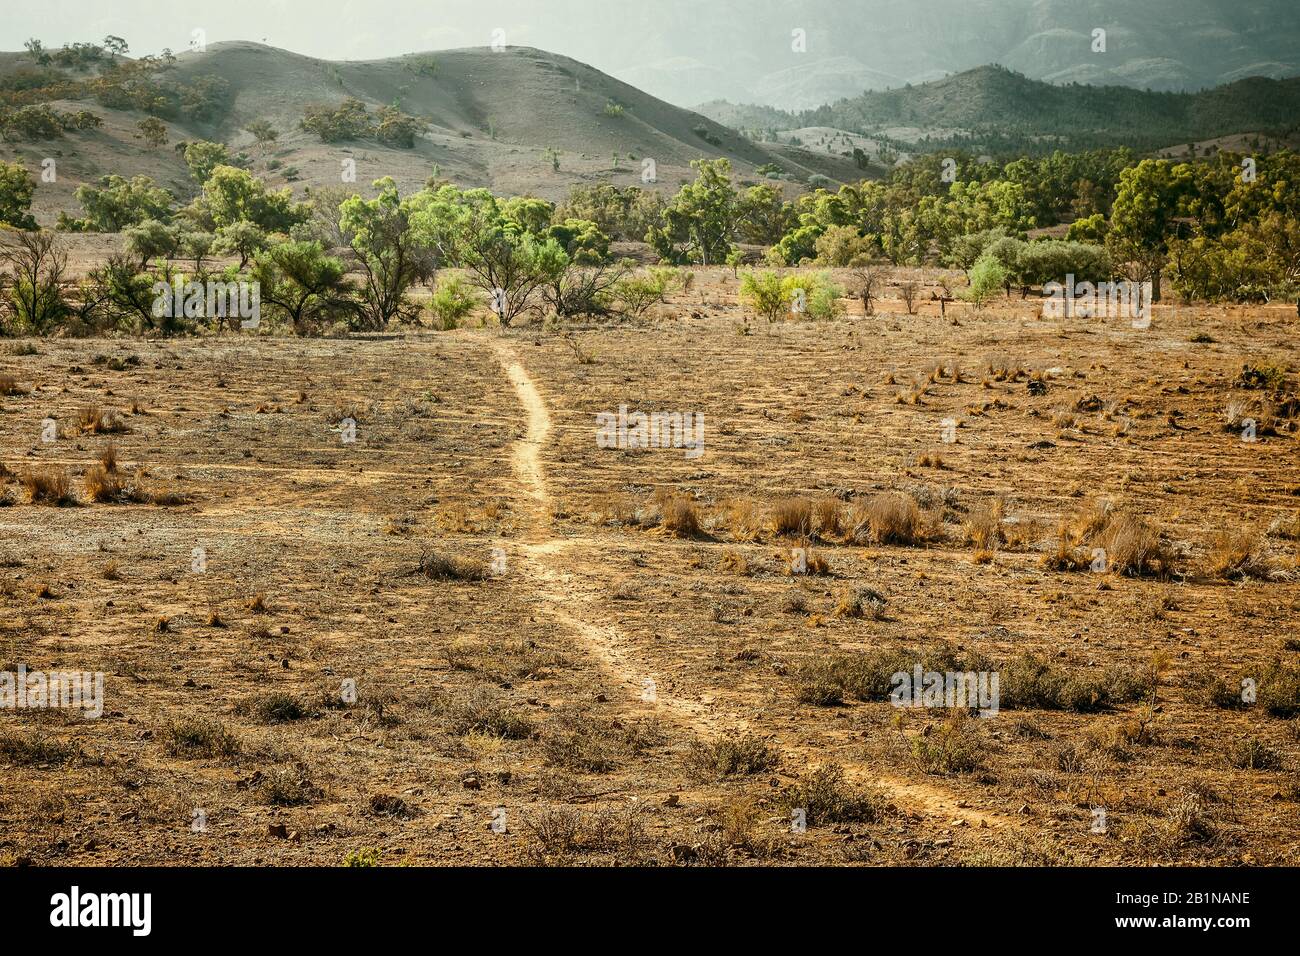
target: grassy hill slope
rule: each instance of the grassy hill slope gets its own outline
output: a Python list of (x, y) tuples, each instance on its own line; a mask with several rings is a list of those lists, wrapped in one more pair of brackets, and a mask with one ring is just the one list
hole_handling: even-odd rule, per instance
[[(51, 101), (57, 109), (89, 109), (105, 121), (100, 130), (70, 133), (52, 141), (4, 143), (4, 152), (38, 172), (43, 158), (58, 157), (59, 181), (41, 184), (34, 209), (39, 221), (51, 222), (59, 209), (75, 210), (75, 186), (107, 174), (147, 174), (180, 193), (194, 189), (174, 144), (180, 140), (213, 139), (251, 154), (255, 171), (273, 185), (314, 186), (339, 185), (343, 160), (354, 160), (359, 189), (382, 176), (392, 176), (406, 191), (420, 187), (434, 173), (464, 186), (485, 186), (501, 193), (529, 193), (558, 200), (575, 184), (596, 181), (641, 185), (642, 161), (654, 159), (659, 189), (672, 190), (694, 177), (691, 160), (726, 156), (742, 181), (757, 180), (756, 167), (775, 161), (800, 180), (826, 168), (803, 168), (793, 156), (780, 157), (705, 117), (666, 103), (570, 58), (522, 47), (444, 51), (370, 61), (330, 62), (251, 42), (212, 43), (205, 52), (184, 53), (159, 78), (179, 84), (214, 76), (227, 83), (230, 92), (220, 114), (207, 122), (169, 121), (169, 144), (149, 150), (134, 132), (146, 113), (106, 107), (93, 99)], [(412, 149), (402, 149), (367, 140), (326, 144), (297, 126), (309, 104), (339, 104), (347, 96), (362, 100), (371, 111), (389, 104), (429, 124)], [(260, 149), (244, 127), (254, 120), (267, 120), (281, 133), (273, 146)], [(20, 54), (0, 54), (0, 78), (27, 67)], [(552, 168), (551, 150), (558, 151), (559, 170)]]

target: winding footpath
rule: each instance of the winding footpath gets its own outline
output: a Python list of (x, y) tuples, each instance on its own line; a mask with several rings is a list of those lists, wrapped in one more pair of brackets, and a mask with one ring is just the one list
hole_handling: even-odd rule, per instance
[[(591, 609), (600, 605), (583, 597), (584, 581), (566, 552), (586, 539), (558, 537), (554, 535), (551, 500), (541, 453), (551, 433), (551, 416), (540, 393), (506, 338), (496, 338), (490, 343), (526, 415), (526, 434), (513, 446), (512, 469), (523, 490), (527, 523), (523, 539), (513, 545), (519, 560), (516, 576), (528, 581), (542, 600), (544, 613), (575, 636), (612, 686), (622, 689), (624, 707), (659, 716), (706, 739), (749, 731), (750, 724), (738, 715), (719, 715), (700, 703), (665, 691), (668, 683), (639, 658), (634, 642), (616, 626), (592, 619)], [(951, 822), (959, 820), (976, 827), (1008, 828), (1018, 826), (1018, 820), (960, 805), (961, 801), (946, 789), (927, 783), (903, 780), (858, 763), (844, 762), (845, 778), (885, 789), (902, 810)], [(818, 763), (823, 756), (813, 748), (782, 743), (781, 750), (801, 763)], [(646, 701), (646, 681), (653, 681), (654, 694)]]

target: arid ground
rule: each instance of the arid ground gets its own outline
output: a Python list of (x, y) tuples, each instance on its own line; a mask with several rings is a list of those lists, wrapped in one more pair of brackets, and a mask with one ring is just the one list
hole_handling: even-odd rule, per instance
[[(0, 355), (0, 482), (0, 669), (103, 671), (106, 708), (98, 720), (56, 710), (0, 711), (0, 860), (52, 864), (806, 864), (1300, 864), (1300, 632), (1300, 465), (1295, 428), (1296, 309), (1158, 306), (1146, 330), (1119, 319), (1043, 318), (1034, 299), (937, 308), (931, 271), (916, 316), (889, 290), (870, 316), (856, 299), (840, 321), (745, 322), (730, 270), (702, 270), (643, 321), (581, 327), (566, 337), (537, 325), (338, 339), (242, 336), (20, 341)], [(1000, 673), (1003, 701), (996, 716), (890, 704), (888, 673), (943, 661)], [(620, 409), (703, 413), (705, 450), (598, 448), (594, 416)], [(32, 494), (66, 471), (71, 487), (62, 506)]]

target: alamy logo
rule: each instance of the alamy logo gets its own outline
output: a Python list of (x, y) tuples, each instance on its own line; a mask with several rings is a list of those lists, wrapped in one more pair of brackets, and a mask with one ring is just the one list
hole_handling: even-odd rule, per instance
[(622, 450), (645, 448), (685, 448), (685, 458), (694, 459), (703, 455), (705, 426), (703, 412), (628, 412), (627, 405), (620, 405), (618, 414), (604, 412), (596, 414), (598, 447), (605, 449), (616, 448)]
[(1043, 293), (1046, 299), (1042, 314), (1047, 317), (1125, 317), (1133, 319), (1134, 328), (1146, 328), (1150, 323), (1150, 307), (1152, 299), (1152, 283), (1127, 281), (1094, 283), (1085, 281), (1076, 284), (1074, 274), (1067, 274), (1065, 283), (1049, 282), (1044, 284)]
[(69, 893), (54, 894), (51, 898), (50, 925), (56, 927), (130, 927), (136, 937), (148, 936), (151, 931), (151, 893), (81, 893), (78, 886), (73, 885)]
[(7, 671), (0, 672), (0, 709), (40, 709), (53, 708), (82, 710), (84, 718), (95, 719), (103, 715), (104, 674), (100, 672), (58, 671), (50, 672), (28, 671), (25, 665), (20, 664), (16, 673)]
[(260, 283), (207, 281), (203, 283), (187, 281), (177, 276), (172, 283), (156, 282), (151, 289), (155, 297), (152, 309), (153, 317), (196, 318), (237, 317), (241, 319), (241, 329), (256, 329), (260, 323)]
[(999, 712), (999, 672), (980, 671), (954, 672), (925, 671), (918, 663), (911, 673), (899, 671), (893, 674), (890, 682), (895, 686), (890, 695), (891, 701), (895, 707), (935, 707), (969, 709), (979, 709), (981, 717), (991, 717)]

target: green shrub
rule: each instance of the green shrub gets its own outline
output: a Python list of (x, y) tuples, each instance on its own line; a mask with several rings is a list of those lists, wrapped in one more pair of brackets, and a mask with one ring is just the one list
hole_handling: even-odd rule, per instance
[(1005, 287), (1008, 280), (1008, 272), (999, 260), (986, 251), (973, 264), (968, 274), (970, 284), (967, 296), (977, 307), (981, 307), (997, 292)]
[(816, 321), (835, 318), (844, 313), (843, 302), (844, 290), (830, 278), (829, 274), (824, 272), (805, 272), (785, 277), (781, 285), (784, 301), (794, 314), (805, 314)]
[(345, 856), (342, 866), (347, 867), (379, 867), (382, 855), (382, 851), (376, 848), (362, 848), (350, 852)]
[(616, 282), (612, 288), (612, 293), (625, 315), (637, 318), (644, 316), (652, 306), (662, 301), (666, 291), (663, 283), (657, 276), (651, 275), (647, 277), (629, 276)]
[(775, 321), (787, 307), (781, 278), (773, 270), (759, 273), (747, 273), (742, 276), (739, 295), (740, 302), (752, 310), (758, 317), (767, 319), (770, 323)]
[(818, 264), (833, 267), (848, 267), (864, 265), (870, 261), (875, 251), (875, 244), (870, 238), (862, 236), (854, 226), (833, 226), (828, 227), (815, 242), (816, 260)]
[(452, 275), (441, 278), (430, 302), (429, 308), (435, 319), (437, 327), (444, 331), (455, 329), (473, 311), (478, 300), (473, 287), (460, 276)]

